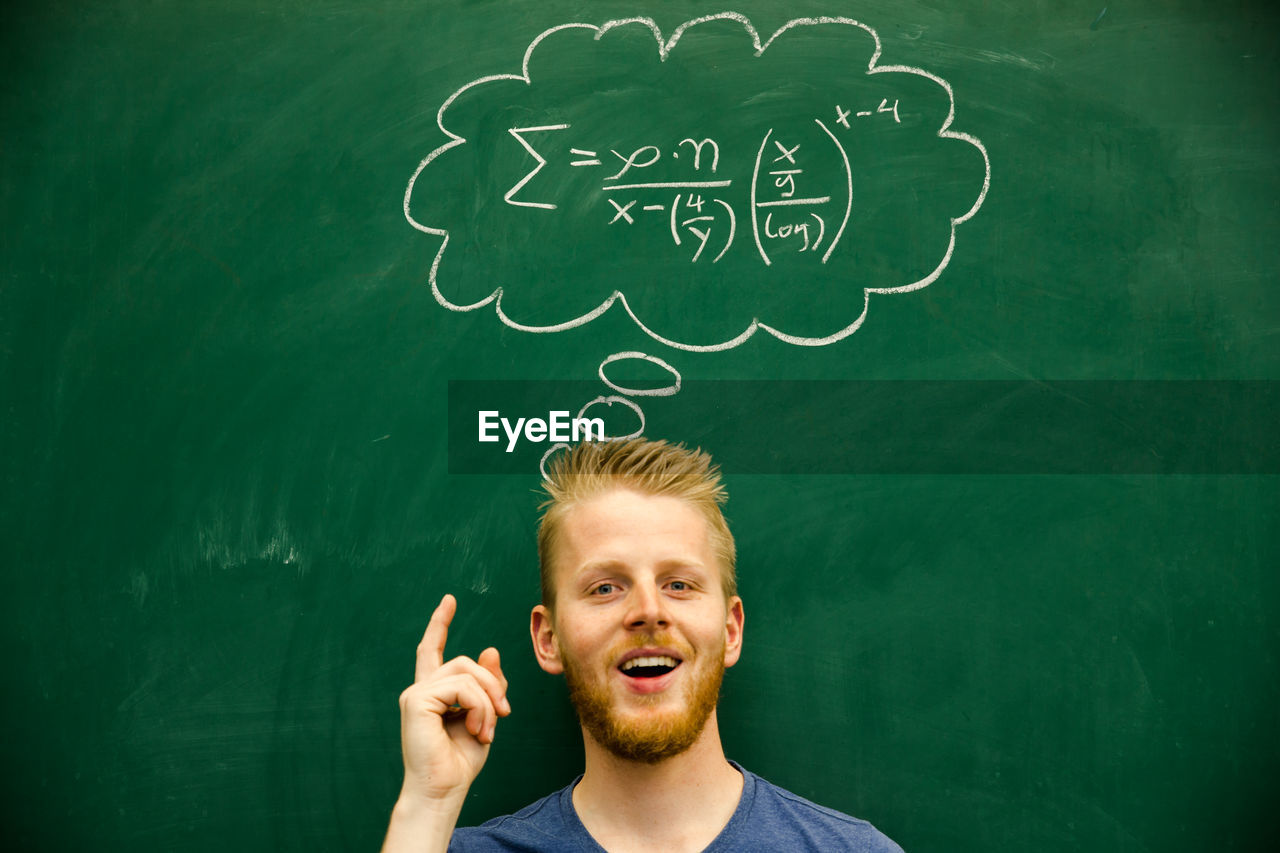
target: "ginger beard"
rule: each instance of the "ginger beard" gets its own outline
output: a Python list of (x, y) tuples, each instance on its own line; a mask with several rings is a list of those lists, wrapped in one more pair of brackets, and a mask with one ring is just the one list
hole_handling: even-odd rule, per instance
[(566, 655), (562, 656), (565, 676), (572, 702), (582, 725), (594, 740), (618, 758), (651, 764), (655, 764), (688, 750), (701, 734), (710, 715), (715, 710), (724, 673), (724, 644), (711, 651), (704, 666), (698, 671), (697, 660), (686, 647), (673, 643), (670, 637), (659, 635), (639, 642), (633, 641), (607, 655), (605, 660), (616, 660), (631, 648), (662, 647), (681, 648), (683, 659), (680, 668), (692, 668), (685, 676), (683, 707), (676, 710), (659, 710), (655, 707), (668, 700), (666, 693), (632, 697), (631, 701), (642, 708), (649, 706), (653, 710), (624, 713), (615, 708), (607, 680), (590, 678), (576, 660)]

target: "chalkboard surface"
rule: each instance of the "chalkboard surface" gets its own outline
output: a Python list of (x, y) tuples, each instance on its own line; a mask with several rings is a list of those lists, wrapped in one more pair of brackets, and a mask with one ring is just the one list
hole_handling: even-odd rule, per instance
[(13, 850), (371, 850), (378, 845), (400, 781), (397, 705), (426, 616), (446, 590), (461, 599), (451, 651), (503, 650), (515, 709), (463, 813), (469, 823), (515, 809), (567, 783), (581, 769), (580, 739), (562, 688), (528, 654), (527, 614), (536, 597), (535, 490), (549, 435), (481, 443), (481, 410), (553, 421), (556, 412), (703, 446), (725, 460), (747, 617), (745, 658), (727, 677), (720, 716), (728, 755), (779, 785), (872, 821), (911, 852), (1263, 850), (1280, 766), (1280, 494), (1274, 429), (1280, 362), (1280, 135), (1276, 12), (1266, 3), (743, 2), (725, 10), (693, 2), (364, 0), (26, 3), (8, 12), (2, 38), (0, 392), (3, 833)]

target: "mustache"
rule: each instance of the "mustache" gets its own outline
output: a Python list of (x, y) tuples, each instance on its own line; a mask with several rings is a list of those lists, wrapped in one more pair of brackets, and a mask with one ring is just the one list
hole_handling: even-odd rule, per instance
[(620, 642), (609, 648), (606, 659), (615, 660), (634, 650), (655, 647), (667, 648), (676, 651), (682, 659), (687, 661), (694, 657), (694, 650), (687, 644), (679, 641), (667, 632), (656, 632), (647, 634), (634, 636)]

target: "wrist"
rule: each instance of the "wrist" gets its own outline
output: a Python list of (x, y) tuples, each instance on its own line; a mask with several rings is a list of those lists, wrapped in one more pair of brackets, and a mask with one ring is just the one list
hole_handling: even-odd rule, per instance
[(419, 819), (443, 819), (455, 821), (460, 813), (467, 792), (466, 788), (441, 794), (435, 794), (419, 786), (411, 784), (406, 780), (401, 789), (393, 810), (393, 814), (399, 814), (406, 818)]
[(460, 812), (465, 793), (440, 799), (431, 797), (406, 787), (401, 792), (393, 808), (387, 835), (383, 847), (383, 853), (436, 853), (447, 849)]

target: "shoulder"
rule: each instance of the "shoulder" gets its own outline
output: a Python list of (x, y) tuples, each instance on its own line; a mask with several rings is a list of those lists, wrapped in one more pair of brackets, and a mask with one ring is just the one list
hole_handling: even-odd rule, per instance
[(902, 853), (901, 848), (867, 821), (820, 805), (775, 785), (743, 769), (744, 776), (754, 783), (755, 792), (750, 815), (751, 833), (757, 837), (767, 836), (776, 849), (802, 849), (828, 851), (848, 851), (852, 853)]
[(566, 821), (563, 798), (572, 790), (571, 786), (541, 799), (512, 814), (492, 819), (478, 826), (455, 828), (449, 848), (450, 853), (506, 853), (510, 851), (526, 852), (574, 850), (577, 821)]

